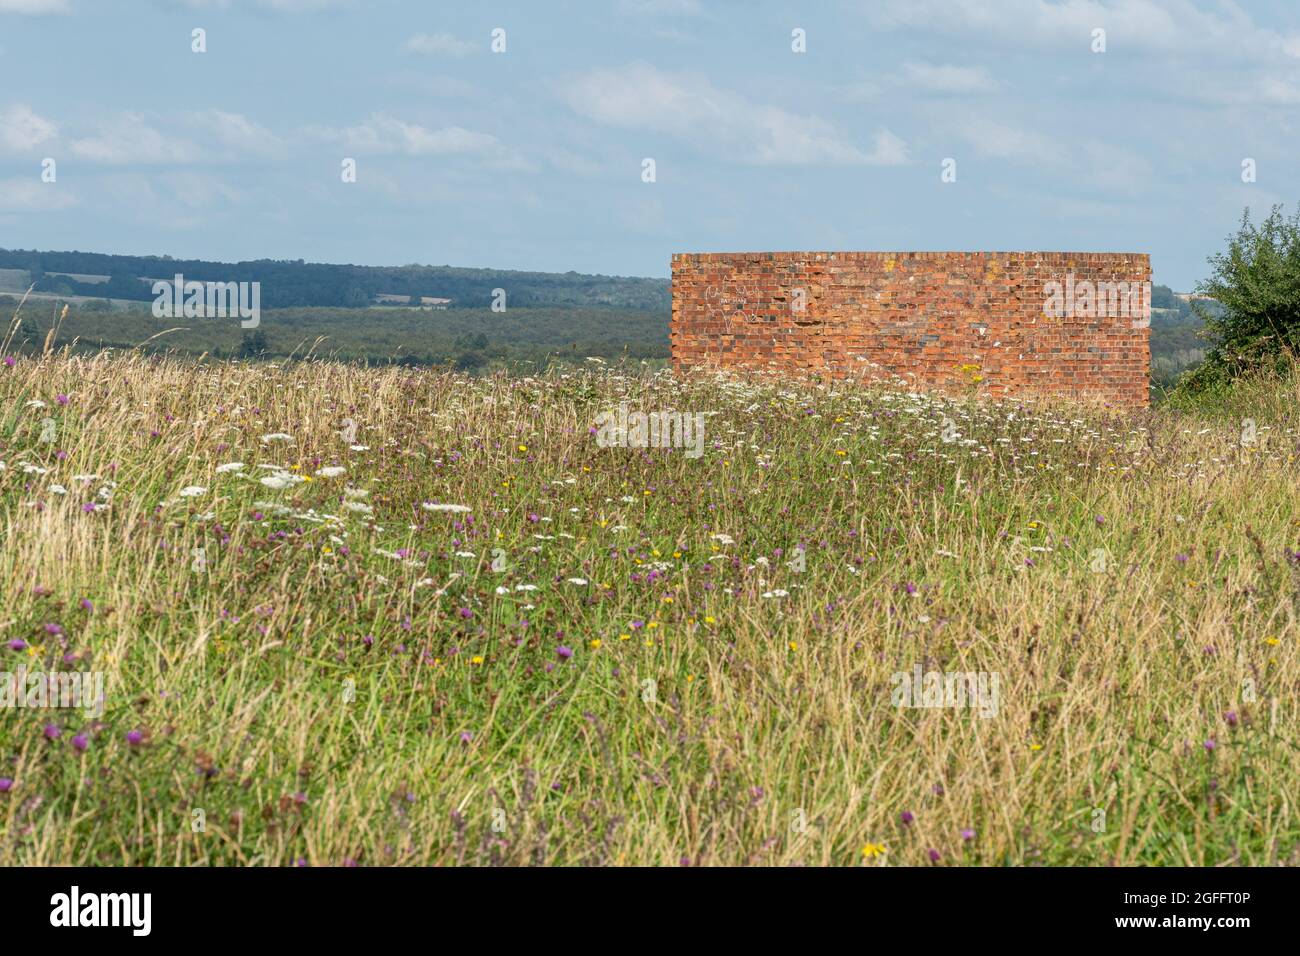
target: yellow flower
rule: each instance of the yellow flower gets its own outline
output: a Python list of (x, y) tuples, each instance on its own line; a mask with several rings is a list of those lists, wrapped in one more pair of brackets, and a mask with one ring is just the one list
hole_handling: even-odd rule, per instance
[(517, 449), (521, 452), (526, 452), (528, 449), (526, 445), (520, 444)]
[(599, 638), (590, 640), (590, 645), (592, 649), (598, 649), (602, 646), (602, 642)]
[(681, 551), (674, 551), (673, 553), (673, 557), (675, 558), (679, 558), (683, 555)]
[(789, 641), (789, 649), (792, 651), (797, 651), (798, 647), (798, 643), (794, 641)]
[(693, 682), (695, 678), (695, 675), (691, 674), (692, 675), (687, 675), (687, 679), (686, 677), (688, 683)]
[(471, 665), (481, 665), (484, 661), (484, 657), (480, 655), (472, 656), (471, 661), (470, 660)]
[(887, 847), (883, 844), (868, 843), (862, 849), (862, 856), (867, 859), (870, 859), (882, 856), (887, 853)]
[(659, 622), (655, 621), (652, 621), (647, 624), (647, 629), (652, 629), (656, 628), (660, 626)]
[(706, 624), (714, 624), (717, 622), (713, 616), (705, 616), (704, 620)]
[(1280, 640), (1275, 637), (1270, 637), (1265, 639), (1265, 643), (1269, 646), (1277, 646), (1280, 644)]
[(631, 639), (631, 635), (625, 633), (620, 635), (619, 640), (622, 641), (627, 641)]
[(1032, 743), (1028, 746), (1031, 752), (1037, 752), (1043, 749), (1042, 745), (1037, 743)]

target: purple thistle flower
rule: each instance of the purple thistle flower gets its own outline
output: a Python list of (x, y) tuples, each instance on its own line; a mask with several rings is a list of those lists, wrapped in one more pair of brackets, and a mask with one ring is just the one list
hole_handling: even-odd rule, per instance
[(16, 359), (12, 356), (6, 356), (3, 361), (5, 366), (10, 368), (14, 367), (16, 363)]
[(66, 406), (69, 402), (69, 397), (65, 394), (61, 393), (56, 396), (56, 402), (61, 406)]
[(126, 739), (129, 745), (136, 746), (140, 744), (143, 740), (144, 734), (139, 730), (131, 730), (126, 735)]
[(909, 811), (903, 811), (900, 816), (901, 823), (906, 826), (911, 824), (914, 819), (914, 815)]
[(63, 634), (63, 629), (58, 623), (47, 623), (42, 627), (46, 633), (53, 636), (57, 636)]
[(461, 618), (468, 619), (473, 617), (473, 612), (471, 608), (465, 607), (461, 607), (458, 612)]
[(5, 793), (9, 792), (13, 785), (13, 780), (10, 778), (0, 778), (0, 793)]
[(960, 835), (964, 841), (968, 842), (974, 839), (976, 835), (976, 830), (969, 828), (965, 828), (960, 831)]
[(573, 650), (567, 646), (562, 645), (557, 648), (557, 654), (560, 658), (565, 659), (571, 658), (573, 654)]
[(1208, 752), (1212, 752), (1218, 747), (1214, 738), (1209, 738), (1203, 743), (1204, 749)]
[(50, 740), (54, 740), (61, 736), (62, 731), (56, 724), (50, 723), (45, 726), (43, 731), (46, 738)]
[(84, 752), (88, 746), (88, 739), (84, 733), (80, 733), (72, 738), (72, 744), (75, 749), (80, 752)]
[(1234, 711), (1229, 711), (1224, 714), (1224, 718), (1227, 724), (1231, 727), (1237, 726), (1238, 722), (1238, 714)]
[(94, 613), (94, 605), (89, 599), (83, 598), (80, 602), (81, 607), (88, 612)]
[(27, 649), (28, 645), (26, 642), (20, 639), (14, 639), (8, 642), (8, 646), (11, 651), (20, 652)]
[(94, 513), (97, 509), (95, 503), (91, 502), (87, 502), (81, 506), (81, 510), (85, 513)]
[(928, 856), (931, 862), (938, 862), (940, 858), (940, 853), (934, 848), (930, 848), (928, 851)]

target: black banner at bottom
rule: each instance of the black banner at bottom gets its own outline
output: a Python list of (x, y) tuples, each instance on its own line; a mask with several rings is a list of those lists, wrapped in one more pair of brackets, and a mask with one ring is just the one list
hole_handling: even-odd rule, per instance
[(566, 926), (586, 938), (639, 925), (651, 935), (683, 919), (697, 945), (715, 932), (731, 946), (750, 934), (762, 939), (782, 924), (806, 937), (886, 932), (892, 927), (939, 933), (976, 931), (979, 938), (1077, 941), (1107, 938), (1183, 945), (1193, 937), (1218, 946), (1295, 938), (1295, 871), (1287, 869), (914, 869), (866, 867), (854, 870), (660, 870), (312, 869), (115, 869), (67, 868), (0, 870), (7, 943), (78, 934), (81, 940), (193, 942), (197, 933), (233, 933), (260, 942), (375, 943), (375, 932), (469, 923), (490, 927), (503, 916), (517, 929)]

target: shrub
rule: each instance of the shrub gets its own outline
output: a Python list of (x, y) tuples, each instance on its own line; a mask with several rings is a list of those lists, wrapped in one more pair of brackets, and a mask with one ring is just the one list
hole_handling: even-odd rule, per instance
[(1184, 387), (1194, 392), (1221, 386), (1246, 373), (1268, 368), (1284, 372), (1300, 349), (1300, 211), (1285, 218), (1280, 204), (1258, 225), (1251, 222), (1248, 208), (1235, 236), (1229, 237), (1227, 250), (1209, 258), (1213, 274), (1198, 284), (1196, 291), (1213, 299), (1220, 308), (1216, 310), (1195, 307), (1213, 344), (1203, 364), (1184, 379)]

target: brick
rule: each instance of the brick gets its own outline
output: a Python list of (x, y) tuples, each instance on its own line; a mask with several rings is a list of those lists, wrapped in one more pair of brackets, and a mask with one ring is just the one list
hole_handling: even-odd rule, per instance
[[(674, 367), (716, 366), (841, 378), (907, 376), (911, 387), (940, 391), (977, 390), (990, 396), (1061, 396), (1127, 407), (1144, 407), (1149, 403), (1149, 258), (1148, 254), (1031, 252), (1014, 253), (805, 252), (799, 253), (673, 254), (671, 348)], [(1107, 314), (1089, 314), (1086, 299), (1066, 300), (1063, 314), (1048, 315), (1049, 283), (1067, 286), (1077, 291), (1086, 283), (1125, 283), (1145, 290), (1146, 301), (1107, 303)], [(795, 289), (803, 289), (804, 311), (795, 311)]]

